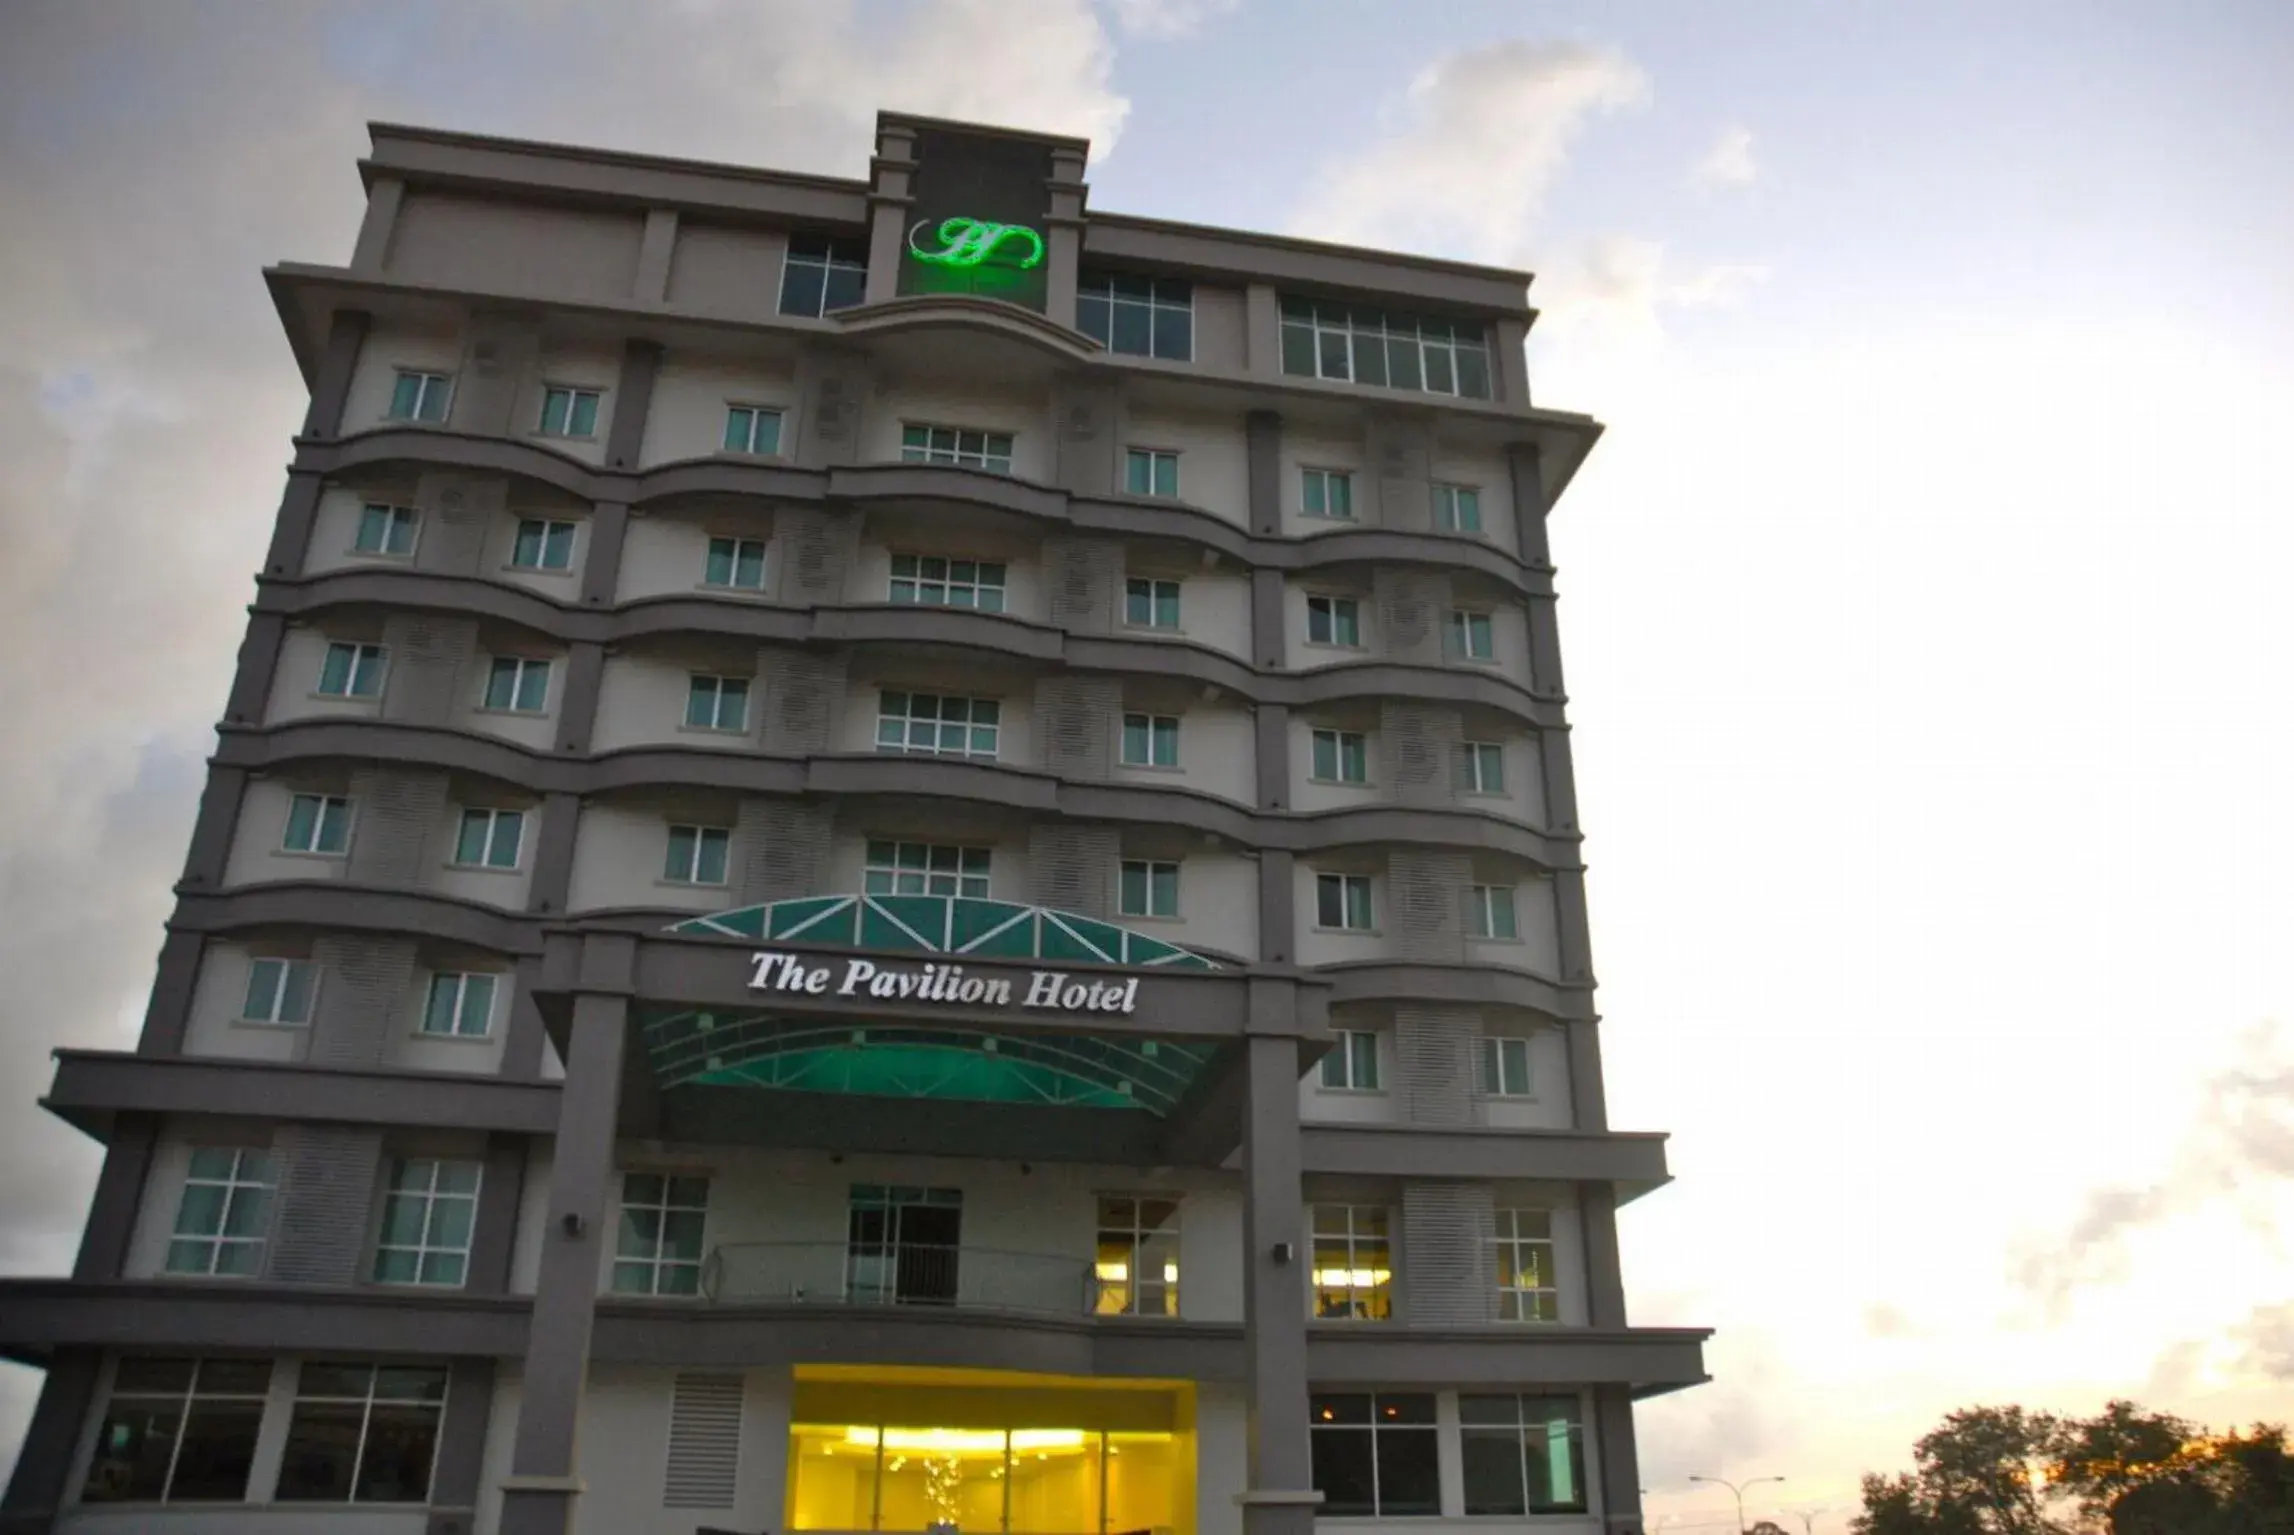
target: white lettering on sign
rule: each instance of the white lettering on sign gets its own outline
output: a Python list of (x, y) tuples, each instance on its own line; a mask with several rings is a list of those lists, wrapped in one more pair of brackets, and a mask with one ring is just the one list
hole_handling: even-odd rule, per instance
[[(827, 964), (812, 964), (800, 955), (758, 950), (751, 955), (750, 990), (781, 994), (918, 1001), (949, 1005), (1007, 1008), (1014, 1006), (1014, 984), (1009, 979), (968, 976), (961, 965), (941, 962), (907, 963), (854, 957)], [(1016, 1005), (1025, 1009), (1079, 1013), (1132, 1014), (1137, 1004), (1139, 978), (1089, 978), (1062, 971), (1034, 971)]]

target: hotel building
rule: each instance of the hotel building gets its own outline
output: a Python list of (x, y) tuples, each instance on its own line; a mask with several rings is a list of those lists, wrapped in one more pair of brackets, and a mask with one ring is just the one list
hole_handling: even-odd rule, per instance
[(1090, 210), (1083, 141), (884, 114), (864, 181), (375, 126), (363, 223), (347, 265), (280, 264), (265, 275), (309, 394), (136, 1051), (60, 1050), (43, 1104), (106, 1148), (73, 1273), (0, 1282), (0, 1347), (47, 1373), (0, 1530), (258, 1535), (692, 1535), (692, 1531), (1046, 1535), (1311, 1535), (1315, 1526), (1638, 1534), (1633, 1402), (1702, 1380), (1702, 1331), (1627, 1325), (1615, 1212), (1667, 1178), (1661, 1137), (1607, 1124), (1547, 520), (1600, 428), (1531, 402), (1526, 274)]

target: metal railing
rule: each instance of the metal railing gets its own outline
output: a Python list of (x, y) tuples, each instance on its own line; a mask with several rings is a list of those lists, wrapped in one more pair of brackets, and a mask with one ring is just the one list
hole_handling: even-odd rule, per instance
[(884, 1306), (1003, 1311), (1064, 1316), (1090, 1316), (1098, 1309), (1101, 1286), (1090, 1259), (969, 1247), (904, 1244), (881, 1246), (826, 1242), (743, 1242), (718, 1245), (704, 1262), (702, 1291), (709, 1300), (725, 1303)]

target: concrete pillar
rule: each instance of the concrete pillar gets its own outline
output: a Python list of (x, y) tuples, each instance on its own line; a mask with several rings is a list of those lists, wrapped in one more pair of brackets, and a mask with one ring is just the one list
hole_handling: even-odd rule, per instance
[(526, 1136), (495, 1131), (488, 1136), (479, 1197), (472, 1224), (472, 1238), (465, 1289), (468, 1293), (497, 1295), (509, 1292), (518, 1216), (522, 1204), (527, 1155)]
[(1588, 1292), (1588, 1324), (1594, 1327), (1622, 1329), (1628, 1325), (1621, 1272), (1621, 1257), (1616, 1227), (1616, 1198), (1614, 1186), (1603, 1181), (1580, 1184), (1580, 1203)]
[(607, 468), (618, 470), (634, 470), (638, 465), (650, 410), (651, 401), (663, 354), (660, 345), (633, 339), (626, 343), (616, 382), (614, 410), (607, 437)]
[(572, 867), (578, 838), (581, 803), (579, 795), (558, 792), (545, 795), (541, 807), (533, 877), (529, 889), (529, 911), (542, 914), (562, 914), (569, 900)]
[(120, 1279), (140, 1207), (159, 1130), (158, 1115), (121, 1112), (115, 1118), (73, 1272), (75, 1280), (104, 1281)]
[[(1245, 1041), (1246, 1117), (1244, 1130), (1246, 1378), (1249, 1416), (1248, 1485), (1240, 1497), (1245, 1535), (1312, 1535), (1319, 1494), (1312, 1489), (1306, 1349), (1306, 1265), (1312, 1260), (1302, 1204), (1297, 1044), (1287, 1033), (1254, 1033)], [(1259, 990), (1282, 990), (1295, 1010), (1296, 989), (1278, 981), (1253, 982), (1253, 1029), (1259, 1027)]]
[(618, 502), (595, 503), (591, 520), (589, 548), (582, 572), (581, 596), (584, 606), (609, 606), (615, 601), (630, 512), (626, 504)]
[(1246, 416), (1247, 488), (1251, 533), (1261, 537), (1277, 537), (1283, 533), (1281, 491), (1282, 418), (1273, 411), (1255, 410)]
[(137, 1049), (139, 1054), (165, 1056), (180, 1055), (187, 1027), (194, 988), (203, 952), (203, 939), (197, 934), (171, 929), (163, 943)]
[(46, 1535), (52, 1528), (70, 1489), (65, 1485), (81, 1433), (93, 1407), (102, 1361), (101, 1351), (93, 1348), (59, 1348), (50, 1363), (11, 1481), (0, 1498), (0, 1535)]
[(601, 689), (604, 647), (595, 641), (576, 641), (568, 649), (566, 684), (561, 696), (558, 725), (554, 746), (559, 753), (578, 754), (586, 751), (592, 736)]
[(1600, 1470), (1601, 1496), (1605, 1535), (1643, 1535), (1633, 1404), (1629, 1386), (1605, 1385), (1594, 1389), (1594, 1437)]
[(1060, 325), (1072, 328), (1076, 325), (1080, 267), (1084, 234), (1085, 158), (1081, 149), (1055, 148), (1052, 152), (1052, 173), (1047, 183), (1046, 240), (1046, 316)]
[(182, 877), (184, 887), (208, 891), (222, 887), (237, 818), (250, 775), (246, 769), (219, 766), (211, 768), (201, 796)]
[(273, 538), (264, 562), (264, 574), (274, 576), (300, 575), (304, 569), (323, 478), (311, 471), (290, 470), (279, 513), (275, 521)]
[(380, 177), (372, 185), (350, 264), (353, 271), (363, 275), (378, 275), (386, 267), (392, 235), (403, 207), (405, 183), (398, 177)]
[(869, 194), (870, 226), (865, 302), (874, 305), (897, 297), (901, 262), (906, 248), (906, 233), (913, 203), (914, 133), (905, 127), (885, 127), (879, 134), (872, 169), (872, 186)]
[(1247, 286), (1245, 296), (1246, 338), (1246, 370), (1253, 375), (1278, 376), (1282, 373), (1281, 352), (1281, 318), (1279, 298), (1273, 284), (1254, 283)]
[(313, 379), (311, 396), (301, 436), (328, 440), (341, 434), (345, 402), (371, 318), (363, 311), (343, 310), (334, 312), (327, 339)]
[(1598, 1131), (1607, 1129), (1605, 1101), (1597, 1023), (1589, 1019), (1572, 1021), (1566, 1025), (1566, 1043), (1574, 1128), (1583, 1131)]
[(1492, 327), (1493, 361), (1493, 391), (1498, 401), (1519, 407), (1528, 407), (1531, 403), (1525, 348), (1528, 326), (1524, 319), (1499, 319)]
[(424, 1535), (471, 1535), (475, 1529), (486, 1436), (492, 1412), (496, 1372), (494, 1359), (469, 1356), (453, 1360), (443, 1412)]
[(259, 726), (266, 716), (268, 701), (275, 679), (286, 626), (285, 616), (272, 612), (257, 611), (252, 613), (239, 650), (237, 666), (225, 709), (225, 724)]
[(678, 210), (671, 208), (655, 208), (648, 211), (632, 293), (635, 303), (648, 306), (665, 304), (667, 299), (679, 222)]
[(1549, 569), (1551, 564), (1547, 522), (1547, 503), (1542, 475), (1541, 452), (1535, 443), (1517, 443), (1509, 446), (1507, 453), (1511, 496), (1514, 509), (1518, 543), (1523, 561), (1535, 568)]
[(610, 1240), (617, 1119), (635, 953), (635, 939), (613, 935), (585, 939), (573, 1011), (538, 1283), (532, 1313), (519, 1416), (498, 1535), (568, 1535), (582, 1485), (576, 1475), (576, 1434), (605, 1243)]

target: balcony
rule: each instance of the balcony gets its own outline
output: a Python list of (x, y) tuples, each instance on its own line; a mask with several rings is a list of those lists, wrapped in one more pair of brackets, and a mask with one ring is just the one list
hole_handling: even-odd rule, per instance
[(729, 1305), (797, 1305), (848, 1308), (892, 1307), (995, 1312), (1067, 1318), (1115, 1315), (1177, 1315), (1177, 1276), (1151, 1286), (1134, 1306), (1122, 1263), (1098, 1265), (1085, 1258), (980, 1248), (905, 1243), (887, 1248), (837, 1242), (744, 1242), (718, 1245), (703, 1265), (702, 1288), (708, 1300)]

